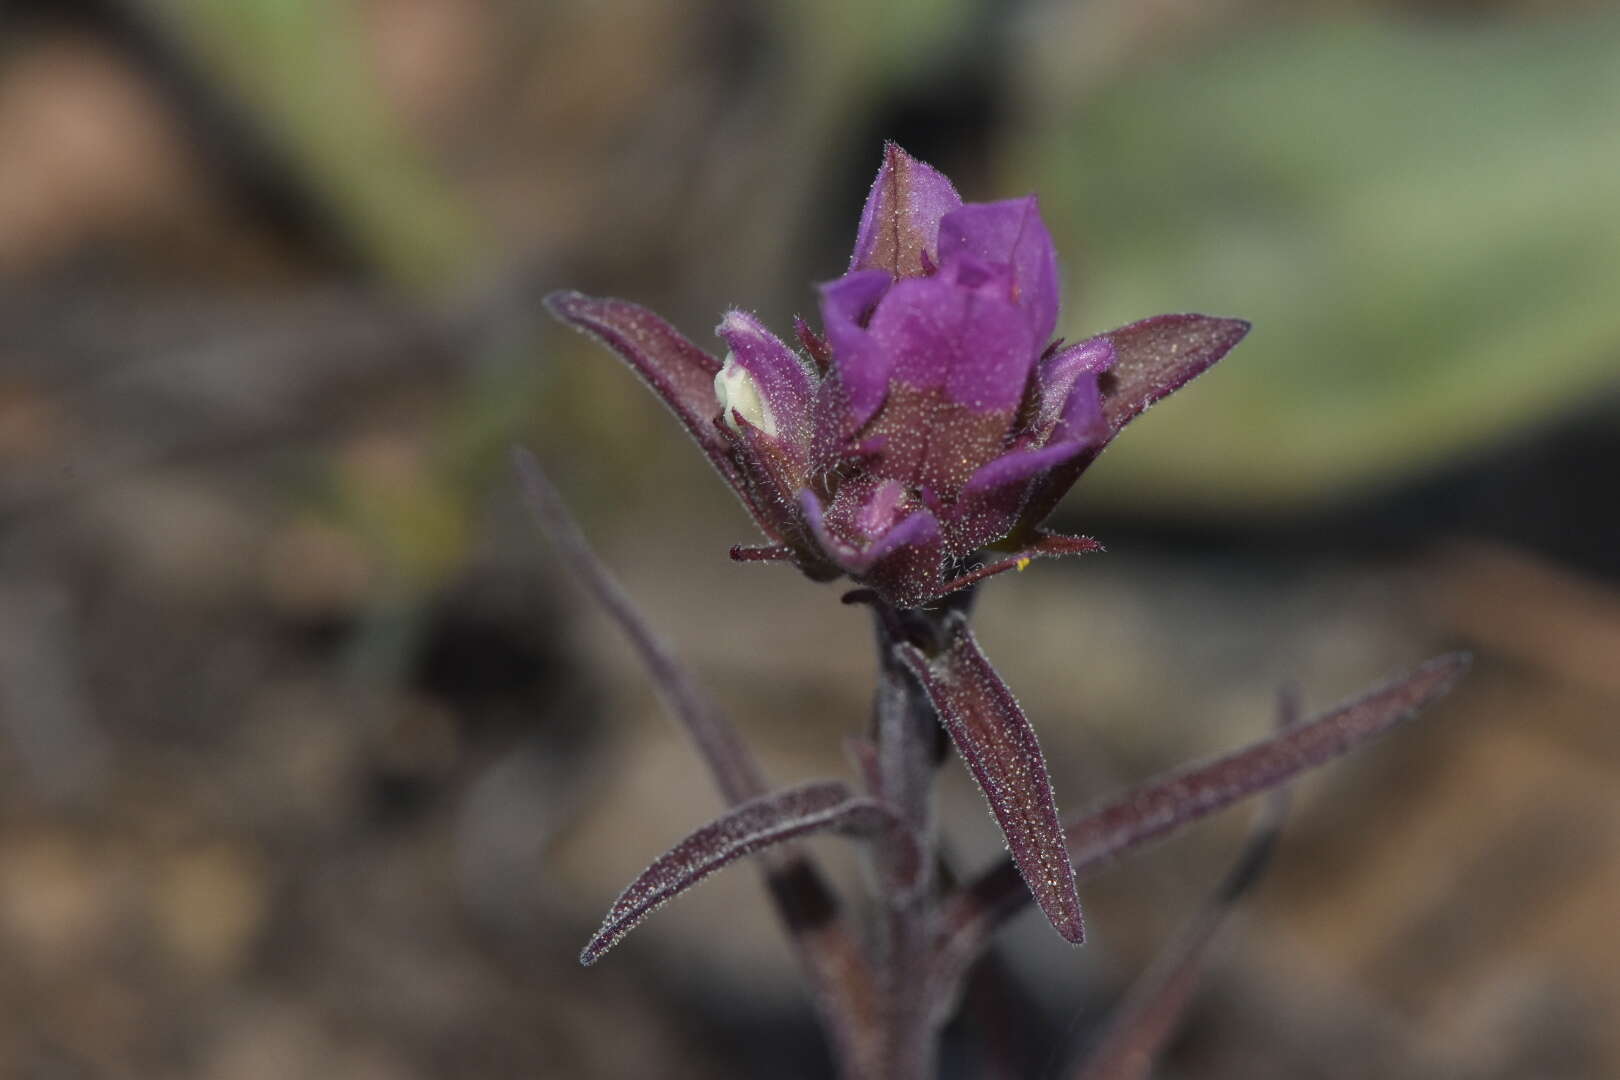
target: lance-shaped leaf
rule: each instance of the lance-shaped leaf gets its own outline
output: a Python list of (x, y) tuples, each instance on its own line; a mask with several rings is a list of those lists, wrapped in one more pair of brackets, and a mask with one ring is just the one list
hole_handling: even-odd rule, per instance
[[(1409, 674), (1303, 723), (1209, 762), (1188, 767), (1152, 781), (1069, 825), (1064, 831), (1077, 876), (1093, 871), (1121, 852), (1166, 835), (1249, 796), (1287, 782), (1385, 732), (1445, 694), (1465, 672), (1471, 660), (1466, 653), (1452, 653), (1430, 660)], [(951, 986), (983, 948), (991, 933), (1019, 910), (1028, 898), (1014, 861), (996, 866), (958, 893), (945, 912), (938, 956), (940, 985)]]
[[(1285, 787), (1273, 788), (1262, 805), (1243, 850), (1218, 887), (1135, 982), (1109, 1018), (1099, 1038), (1074, 1071), (1074, 1080), (1144, 1080), (1192, 999), (1209, 949), (1237, 901), (1254, 886), (1272, 857), (1289, 806), (1289, 790)], [(1298, 694), (1286, 689), (1280, 699), (1278, 729), (1286, 730), (1298, 723)]]
[(714, 821), (687, 836), (645, 870), (616, 900), (602, 925), (581, 953), (581, 964), (591, 965), (658, 907), (739, 858), (798, 837), (831, 831), (861, 836), (887, 832), (910, 847), (910, 879), (915, 882), (922, 866), (922, 851), (916, 839), (888, 804), (853, 794), (842, 781), (815, 782), (770, 794), (738, 805)]
[(964, 619), (954, 619), (943, 649), (929, 657), (913, 646), (902, 646), (900, 654), (926, 691), (968, 769), (979, 784), (1004, 835), (1013, 863), (1034, 899), (1063, 938), (1076, 944), (1084, 941), (1084, 927), (1072, 869), (1049, 775), (1032, 726), (1013, 696), (979, 648)]

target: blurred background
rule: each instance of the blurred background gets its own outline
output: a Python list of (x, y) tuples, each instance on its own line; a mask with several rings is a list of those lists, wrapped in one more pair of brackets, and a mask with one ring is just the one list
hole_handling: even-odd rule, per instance
[[(779, 782), (846, 774), (838, 740), (863, 726), (873, 668), (862, 614), (781, 567), (730, 565), (724, 553), (752, 527), (662, 409), (611, 356), (543, 318), (539, 297), (566, 286), (652, 305), (704, 346), (722, 309), (745, 305), (782, 329), (842, 267), (884, 137), (943, 168), (971, 200), (1039, 193), (1066, 265), (1065, 336), (1076, 338), (1166, 310), (1245, 316), (1256, 330), (1226, 363), (1133, 426), (1059, 509), (1058, 525), (1103, 539), (1110, 553), (998, 578), (981, 596), (981, 637), (1038, 726), (1066, 809), (1268, 730), (1277, 686), (1293, 678), (1318, 709), (1441, 650), (1470, 647), (1479, 663), (1462, 689), (1414, 726), (1304, 784), (1277, 863), (1228, 932), (1160, 1076), (1563, 1078), (1620, 1076), (1620, 501), (1620, 11), (1568, 0), (1263, 2), (568, 0), (12, 0), (0, 8), (0, 946), (0, 1072), (21, 1078), (823, 1077), (829, 1063), (754, 875), (733, 871), (671, 906), (591, 971), (574, 957), (623, 883), (720, 804), (626, 648), (528, 526), (504, 462), (511, 441), (534, 446), (626, 587), (739, 719)], [(1085, 885), (1093, 943), (1075, 952), (1027, 915), (1003, 941), (1001, 996), (980, 993), (949, 1037), (949, 1076), (1050, 1077), (1222, 873), (1245, 827), (1240, 809)], [(980, 798), (953, 763), (940, 796), (953, 859), (971, 869), (999, 850)], [(829, 841), (825, 856), (858, 889), (850, 848)]]

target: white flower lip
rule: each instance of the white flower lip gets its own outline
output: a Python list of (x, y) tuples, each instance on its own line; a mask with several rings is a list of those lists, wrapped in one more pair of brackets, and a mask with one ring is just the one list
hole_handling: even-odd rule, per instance
[(769, 436), (777, 436), (777, 427), (775, 418), (763, 397), (754, 376), (736, 361), (734, 354), (728, 352), (714, 381), (715, 393), (722, 410), (722, 420), (731, 430), (741, 433), (737, 418), (738, 414)]

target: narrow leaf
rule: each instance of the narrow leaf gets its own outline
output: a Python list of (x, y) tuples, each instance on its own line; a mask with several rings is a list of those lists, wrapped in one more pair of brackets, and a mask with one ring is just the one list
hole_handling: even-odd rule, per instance
[[(1075, 1080), (1144, 1080), (1192, 1000), (1208, 951), (1234, 905), (1260, 877), (1273, 854), (1289, 804), (1289, 790), (1280, 786), (1268, 792), (1241, 853), (1221, 883), (1133, 985), (1110, 1016), (1099, 1039), (1074, 1072)], [(1297, 694), (1290, 688), (1280, 696), (1278, 729), (1286, 730), (1298, 722)]]
[[(898, 827), (899, 817), (883, 802), (853, 795), (843, 782), (827, 781), (807, 784), (746, 801), (685, 838), (645, 870), (616, 900), (603, 923), (581, 953), (581, 964), (593, 964), (655, 909), (737, 859), (788, 840), (815, 833), (834, 831), (863, 836), (888, 831), (910, 838), (910, 831)], [(913, 840), (912, 877), (921, 866), (921, 852)]]
[[(1249, 796), (1287, 782), (1381, 734), (1443, 696), (1465, 672), (1471, 660), (1466, 653), (1452, 653), (1426, 662), (1414, 672), (1305, 722), (1209, 762), (1188, 767), (1152, 781), (1068, 826), (1065, 833), (1077, 876), (1093, 871), (1121, 852), (1173, 832)], [(992, 868), (958, 894), (946, 910), (938, 961), (945, 970), (964, 971), (994, 931), (1018, 911), (1028, 898), (1015, 863), (1009, 861)]]
[(981, 651), (964, 620), (953, 620), (947, 644), (931, 658), (912, 646), (901, 647), (900, 654), (927, 693), (970, 772), (978, 782), (1005, 837), (1017, 874), (1060, 935), (1074, 944), (1084, 941), (1084, 927), (1074, 878), (1048, 772), (1033, 729), (1015, 699)]
[(598, 559), (531, 452), (521, 447), (513, 449), (513, 461), (522, 483), (523, 494), (539, 526), (557, 548), (563, 562), (584, 585), (619, 626), (647, 668), (666, 703), (692, 739), (727, 803), (738, 803), (766, 792), (764, 775), (740, 735), (675, 658), (671, 650), (652, 630), (605, 566)]

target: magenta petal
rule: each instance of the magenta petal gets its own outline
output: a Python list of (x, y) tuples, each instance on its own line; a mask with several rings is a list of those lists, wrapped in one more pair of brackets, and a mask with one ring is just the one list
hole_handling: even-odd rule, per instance
[(834, 535), (827, 527), (821, 502), (814, 493), (807, 489), (799, 492), (799, 507), (804, 521), (827, 554), (857, 577), (879, 561), (906, 547), (936, 545), (939, 540), (938, 522), (931, 513), (925, 510), (914, 511), (863, 546), (857, 546)]
[(891, 365), (890, 357), (865, 329), (875, 307), (892, 284), (888, 276), (879, 270), (855, 271), (820, 286), (823, 329), (833, 355), (833, 365), (822, 388), (822, 400), (817, 403), (818, 426), (829, 424), (838, 427), (837, 439), (847, 438), (867, 422), (885, 398)]
[(957, 502), (951, 509), (946, 523), (952, 555), (964, 555), (1006, 536), (1014, 527), (1026, 501), (1030, 479), (1075, 459), (1088, 448), (1083, 442), (1058, 443), (1041, 449), (1010, 452), (979, 468), (963, 487)]
[(1149, 318), (1103, 335), (1113, 344), (1117, 358), (1102, 405), (1111, 429), (1115, 433), (1155, 402), (1173, 392), (1217, 362), (1247, 334), (1251, 326), (1247, 321), (1194, 314), (1169, 314)]
[(765, 423), (756, 422), (767, 434), (791, 442), (802, 458), (808, 451), (810, 428), (810, 409), (815, 387), (813, 381), (798, 356), (750, 314), (735, 310), (726, 313), (716, 332), (729, 346), (731, 359), (749, 375), (765, 408)]
[(917, 510), (907, 516), (881, 536), (877, 537), (861, 556), (862, 561), (868, 568), (903, 548), (924, 548), (937, 545), (940, 539), (938, 521), (929, 510)]
[(857, 579), (877, 591), (889, 604), (899, 608), (921, 607), (937, 598), (944, 555), (944, 544), (937, 520), (931, 512), (923, 509), (912, 514), (870, 549), (867, 556), (870, 565)]
[(1085, 445), (1064, 443), (1035, 450), (1021, 450), (1008, 453), (979, 468), (964, 486), (961, 493), (962, 500), (979, 497), (1017, 485), (1046, 470), (1070, 460), (1085, 449)]
[(979, 784), (1004, 835), (1010, 854), (1032, 896), (1064, 939), (1077, 944), (1084, 940), (1084, 928), (1074, 877), (1048, 771), (1032, 727), (1013, 696), (978, 647), (964, 621), (953, 623), (951, 640), (940, 654), (930, 657), (914, 647), (904, 646), (900, 654), (931, 700), (965, 764)]
[(1021, 199), (965, 205), (942, 218), (939, 227), (939, 256), (942, 264), (962, 254), (981, 262), (1011, 267), (1012, 298), (1025, 310), (1034, 341), (1045, 344), (1054, 333), (1059, 306), (1059, 273), (1054, 243), (1040, 216), (1037, 198), (1031, 196)]
[(919, 606), (936, 597), (944, 553), (943, 539), (937, 518), (929, 510), (916, 510), (864, 545), (853, 544), (834, 534), (827, 524), (821, 503), (814, 493), (807, 489), (799, 493), (799, 507), (802, 520), (825, 554), (854, 578), (878, 591), (889, 603), (902, 608)]
[[(1112, 343), (1105, 337), (1098, 337), (1067, 347), (1042, 360), (1039, 366), (1039, 410), (1031, 429), (1040, 439), (1061, 438), (1091, 441), (1106, 435), (1107, 427), (1102, 410), (1096, 376), (1109, 370), (1115, 362), (1115, 353)], [(1064, 429), (1062, 433), (1055, 432), (1061, 422)]]
[(849, 270), (880, 269), (897, 278), (922, 275), (927, 271), (928, 261), (938, 264), (936, 242), (940, 218), (963, 203), (950, 182), (941, 172), (907, 154), (893, 142), (885, 144), (884, 160), (865, 203)]
[(807, 488), (799, 491), (797, 499), (801, 519), (818, 545), (829, 560), (850, 572), (859, 565), (859, 551), (852, 545), (833, 534), (827, 527), (824, 508), (818, 496)]
[(1020, 402), (1038, 347), (1023, 312), (1004, 294), (1005, 275), (961, 260), (932, 278), (915, 278), (897, 282), (878, 306), (869, 326), (870, 336), (893, 362), (892, 379), (919, 388), (942, 388), (947, 398), (977, 413), (1013, 412)]

